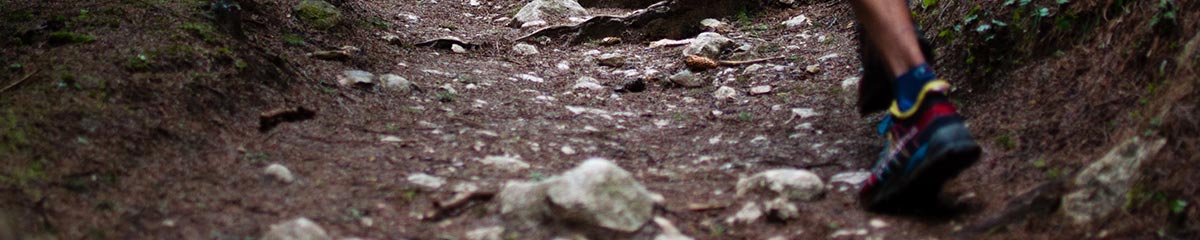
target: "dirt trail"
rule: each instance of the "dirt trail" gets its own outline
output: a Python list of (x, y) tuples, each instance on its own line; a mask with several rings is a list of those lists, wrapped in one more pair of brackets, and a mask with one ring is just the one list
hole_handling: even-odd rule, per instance
[[(648, 42), (568, 44), (551, 40), (536, 43), (539, 54), (524, 56), (514, 53), (512, 40), (533, 30), (509, 28), (506, 20), (524, 1), (389, 1), (365, 1), (333, 1), (349, 20), (327, 32), (307, 28), (292, 20), (290, 1), (244, 1), (246, 39), (228, 35), (220, 24), (211, 25), (205, 4), (105, 3), (28, 3), (1, 10), (40, 9), (30, 19), (83, 15), (77, 9), (89, 9), (95, 18), (71, 17), (67, 29), (94, 34), (97, 42), (60, 46), (24, 44), (5, 49), (5, 56), (28, 66), (4, 73), (4, 79), (41, 68), (34, 78), (3, 94), (9, 119), (4, 129), (38, 125), (36, 142), (13, 144), (15, 137), (0, 134), (0, 153), (13, 154), (12, 166), (29, 166), (31, 180), (7, 185), (5, 204), (35, 209), (12, 214), (40, 219), (36, 229), (68, 238), (133, 239), (147, 238), (234, 239), (259, 238), (271, 223), (302, 216), (321, 224), (332, 236), (374, 239), (456, 239), (463, 231), (493, 224), (486, 206), (477, 206), (444, 221), (421, 221), (433, 202), (451, 197), (450, 186), (470, 182), (494, 190), (507, 180), (540, 179), (563, 171), (590, 157), (606, 157), (634, 174), (638, 180), (667, 199), (661, 214), (696, 239), (764, 239), (778, 235), (788, 239), (861, 238), (913, 239), (948, 238), (1002, 210), (1004, 203), (1047, 179), (1021, 161), (1037, 153), (1013, 151), (1006, 142), (984, 141), (983, 160), (948, 186), (944, 197), (954, 209), (905, 215), (865, 213), (855, 201), (856, 188), (835, 185), (816, 201), (798, 204), (802, 218), (731, 226), (724, 221), (738, 209), (733, 190), (738, 178), (776, 168), (807, 168), (828, 181), (834, 174), (867, 170), (884, 143), (873, 134), (878, 116), (859, 116), (852, 105), (854, 92), (845, 82), (860, 75), (852, 13), (845, 1), (823, 2), (721, 19), (731, 26), (718, 32), (739, 44), (727, 59), (785, 58), (749, 66), (724, 67), (696, 73), (706, 84), (698, 89), (674, 86), (665, 79), (685, 68), (678, 47), (648, 48)], [(336, 80), (346, 69), (404, 76), (417, 87), (411, 92), (377, 86), (339, 86)], [(264, 132), (259, 129), (260, 113), (297, 106), (314, 111), (313, 118), (284, 122)], [(482, 46), (461, 54), (449, 50), (411, 46), (418, 41), (452, 35)], [(966, 88), (989, 94), (964, 99), (959, 106), (967, 116), (990, 114), (997, 92)], [(530, 169), (503, 172), (477, 161), (488, 156), (509, 156), (528, 162)], [(343, 61), (318, 60), (304, 54), (346, 46), (362, 49)], [(444, 190), (427, 191), (405, 179), (418, 172), (446, 178)], [(261, 173), (272, 162), (287, 166), (297, 179), (289, 185)], [(594, 59), (610, 52), (627, 57), (623, 67), (602, 66)], [(1, 30), (36, 28), (43, 20), (12, 21)], [(645, 91), (614, 91), (637, 79), (649, 80)], [(1003, 125), (979, 136), (993, 140), (1018, 126)], [(576, 82), (582, 78), (595, 78), (603, 89), (577, 89)], [(780, 23), (803, 14), (811, 23), (791, 29)], [(737, 97), (721, 100), (713, 94), (723, 85), (737, 91)], [(716, 205), (712, 210), (690, 211), (692, 204)], [(399, 45), (381, 39), (383, 33), (397, 34)], [(592, 9), (595, 14), (623, 13), (622, 9)], [(751, 88), (769, 86), (768, 93), (752, 94)], [(35, 125), (53, 120), (63, 124)]]

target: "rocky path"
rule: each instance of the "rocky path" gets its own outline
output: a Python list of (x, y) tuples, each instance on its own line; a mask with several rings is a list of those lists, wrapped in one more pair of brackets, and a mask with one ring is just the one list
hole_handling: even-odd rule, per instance
[[(961, 223), (936, 219), (932, 224), (918, 219), (864, 213), (853, 198), (880, 144), (872, 135), (873, 119), (854, 114), (851, 103), (857, 82), (858, 70), (851, 14), (845, 3), (813, 4), (739, 19), (729, 18), (710, 23), (713, 31), (728, 38), (720, 57), (733, 60), (776, 57), (780, 60), (693, 72), (684, 67), (683, 52), (691, 46), (650, 47), (650, 42), (593, 41), (574, 46), (544, 38), (530, 44), (505, 41), (537, 28), (512, 29), (504, 12), (520, 5), (516, 2), (500, 1), (482, 3), (447, 1), (436, 3), (423, 1), (394, 5), (371, 1), (386, 16), (397, 16), (400, 33), (412, 38), (456, 37), (488, 46), (483, 48), (416, 48), (387, 60), (388, 70), (373, 69), (377, 74), (396, 73), (417, 85), (415, 92), (382, 81), (375, 87), (338, 86), (342, 104), (324, 107), (316, 121), (280, 126), (262, 142), (246, 146), (257, 151), (302, 151), (307, 159), (284, 164), (299, 171), (298, 181), (263, 194), (265, 198), (282, 201), (282, 211), (319, 220), (333, 235), (387, 239), (397, 236), (458, 238), (488, 233), (495, 226), (510, 226), (504, 237), (520, 236), (499, 212), (499, 200), (468, 205), (467, 210), (435, 221), (428, 219), (435, 202), (453, 198), (457, 192), (499, 191), (506, 181), (542, 181), (594, 157), (609, 159), (663, 199), (654, 214), (678, 228), (685, 235), (700, 239), (915, 238), (961, 228)], [(738, 180), (771, 169), (811, 170), (820, 188), (803, 190), (812, 196), (783, 201), (790, 207), (773, 206), (767, 198), (738, 197)], [(653, 226), (632, 237), (649, 237)], [(758, 212), (751, 202), (772, 210)], [(292, 211), (315, 205), (327, 208)], [(329, 65), (329, 72), (349, 69)]]

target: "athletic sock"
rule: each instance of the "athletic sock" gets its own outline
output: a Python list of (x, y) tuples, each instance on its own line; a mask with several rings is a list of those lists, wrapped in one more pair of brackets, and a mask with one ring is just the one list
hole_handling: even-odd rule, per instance
[(901, 75), (894, 80), (895, 89), (894, 89), (898, 106), (900, 111), (905, 112), (915, 106), (917, 99), (924, 85), (937, 77), (932, 68), (928, 64), (924, 63), (911, 69), (907, 72)]

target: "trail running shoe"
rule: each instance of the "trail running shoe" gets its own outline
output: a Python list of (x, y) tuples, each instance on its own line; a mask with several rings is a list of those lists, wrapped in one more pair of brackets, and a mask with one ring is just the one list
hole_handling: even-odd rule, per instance
[(860, 192), (860, 203), (870, 210), (874, 211), (892, 209), (913, 204), (925, 204), (935, 200), (945, 182), (954, 177), (978, 160), (981, 150), (968, 131), (963, 120), (947, 97), (949, 83), (941, 79), (928, 82), (923, 88), (914, 107), (906, 112), (901, 112), (894, 101), (888, 114), (878, 126), (878, 133), (887, 138), (887, 145), (872, 170), (872, 174)]

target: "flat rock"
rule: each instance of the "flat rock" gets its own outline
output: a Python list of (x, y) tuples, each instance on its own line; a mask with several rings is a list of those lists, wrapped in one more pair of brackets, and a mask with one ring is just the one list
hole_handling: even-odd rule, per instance
[(760, 95), (769, 93), (773, 90), (771, 86), (764, 85), (762, 86), (756, 86), (751, 88), (750, 90), (750, 94), (753, 95)]
[(700, 22), (701, 26), (702, 26), (707, 29), (712, 30), (722, 29), (728, 26), (728, 24), (719, 20), (710, 18), (706, 19), (704, 19)]
[(1106, 217), (1114, 210), (1120, 208), (1125, 201), (1132, 183), (1144, 160), (1154, 156), (1166, 143), (1165, 139), (1152, 140), (1148, 141), (1135, 137), (1127, 140), (1113, 148), (1102, 158), (1090, 164), (1078, 174), (1072, 182), (1076, 190), (1065, 195), (1062, 200), (1063, 213), (1077, 224), (1083, 224)]
[(689, 70), (681, 70), (681, 71), (670, 76), (668, 79), (672, 82), (681, 86), (690, 88), (701, 87), (705, 85), (705, 83), (703, 79), (699, 77), (694, 73)]
[(365, 71), (357, 70), (345, 70), (342, 74), (338, 76), (337, 80), (338, 84), (342, 86), (357, 85), (369, 85), (373, 83), (372, 80), (374, 78), (374, 74)]
[(486, 227), (475, 229), (470, 231), (465, 234), (465, 239), (470, 240), (503, 240), (503, 235), (505, 228), (501, 226), (495, 226), (493, 227)]
[(798, 28), (800, 27), (809, 25), (809, 19), (804, 15), (799, 15), (783, 22), (781, 24), (786, 26), (787, 28), (791, 29)]
[(590, 77), (580, 77), (576, 82), (573, 88), (579, 90), (602, 90), (606, 88), (601, 85), (597, 79)]
[(268, 232), (262, 236), (262, 240), (329, 240), (333, 239), (326, 233), (326, 231), (314, 222), (306, 218), (301, 217), (293, 220), (271, 225)]
[(810, 171), (797, 169), (777, 169), (762, 172), (746, 178), (740, 179), (736, 185), (736, 192), (738, 197), (746, 197), (752, 194), (764, 195), (772, 198), (777, 197), (781, 197), (791, 200), (805, 201), (812, 200), (821, 195), (824, 190), (824, 184), (820, 177)]
[(536, 46), (530, 44), (524, 43), (519, 43), (515, 45), (514, 44), (513, 50), (517, 55), (526, 56), (539, 54), (540, 53)]
[(405, 179), (409, 182), (416, 185), (429, 189), (436, 189), (440, 188), (446, 184), (446, 180), (443, 178), (430, 175), (422, 173), (417, 173), (415, 174), (411, 174)]
[(514, 172), (526, 169), (530, 167), (530, 165), (524, 161), (520, 160), (520, 156), (498, 155), (494, 156), (488, 156), (478, 160), (479, 162), (493, 167), (498, 169), (507, 171)]
[(596, 58), (600, 66), (606, 66), (618, 68), (625, 66), (626, 57), (624, 55), (613, 53), (606, 53)]

